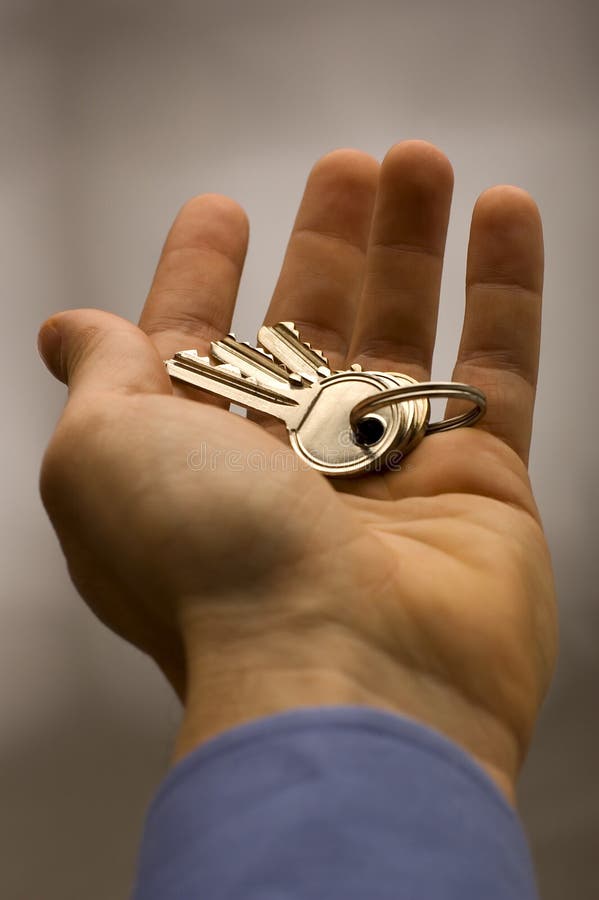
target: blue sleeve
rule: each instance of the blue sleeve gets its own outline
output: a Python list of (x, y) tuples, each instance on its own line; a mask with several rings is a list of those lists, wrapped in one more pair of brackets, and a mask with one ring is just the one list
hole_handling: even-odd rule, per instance
[(338, 706), (296, 709), (240, 725), (204, 743), (171, 768), (149, 807), (141, 845), (133, 900), (484, 900), (535, 900), (537, 896), (528, 845), (518, 818), (492, 781), (465, 752), (433, 730), (398, 715), (368, 707)]

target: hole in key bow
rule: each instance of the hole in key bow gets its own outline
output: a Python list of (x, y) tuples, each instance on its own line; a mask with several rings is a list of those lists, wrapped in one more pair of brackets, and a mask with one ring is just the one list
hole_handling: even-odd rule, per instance
[(383, 418), (374, 414), (366, 416), (358, 421), (355, 431), (355, 438), (358, 443), (365, 446), (370, 446), (378, 442), (384, 435), (386, 428), (386, 424)]

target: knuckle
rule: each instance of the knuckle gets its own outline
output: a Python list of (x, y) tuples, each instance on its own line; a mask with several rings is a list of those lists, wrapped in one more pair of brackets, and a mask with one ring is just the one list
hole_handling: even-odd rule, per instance
[(68, 354), (67, 365), (68, 373), (75, 372), (84, 358), (93, 351), (101, 342), (105, 335), (105, 331), (94, 325), (88, 325), (79, 329), (77, 335), (77, 339), (71, 347)]
[(175, 296), (181, 301), (180, 306), (160, 312), (145, 325), (145, 331), (148, 336), (172, 334), (179, 340), (182, 336), (195, 346), (207, 346), (213, 341), (221, 339), (226, 330), (219, 323), (200, 318), (194, 310), (184, 306), (182, 299), (188, 300), (188, 295), (179, 292), (168, 292), (167, 296), (171, 299)]
[(367, 368), (375, 364), (382, 365), (386, 370), (401, 365), (407, 365), (420, 367), (424, 369), (430, 365), (430, 355), (423, 345), (416, 342), (412, 343), (396, 341), (390, 338), (379, 337), (379, 338), (372, 337), (362, 342), (357, 349), (356, 359), (365, 363)]
[(533, 361), (526, 358), (515, 348), (506, 347), (500, 348), (491, 348), (487, 349), (481, 348), (470, 350), (462, 350), (460, 357), (460, 364), (483, 372), (508, 374), (518, 376), (530, 387), (535, 387), (537, 376), (537, 368)]
[(302, 340), (307, 340), (313, 348), (328, 355), (335, 356), (345, 356), (347, 349), (347, 341), (343, 334), (336, 328), (326, 323), (319, 323), (315, 321), (305, 321), (296, 317), (294, 324), (302, 336)]

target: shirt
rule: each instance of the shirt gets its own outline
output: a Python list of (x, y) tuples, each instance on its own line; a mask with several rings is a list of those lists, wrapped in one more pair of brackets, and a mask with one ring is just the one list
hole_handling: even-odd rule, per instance
[(336, 706), (295, 709), (239, 725), (203, 743), (171, 768), (149, 806), (141, 842), (133, 900), (535, 900), (537, 894), (529, 849), (519, 818), (492, 780), (466, 752), (432, 729), (399, 715), (369, 707)]

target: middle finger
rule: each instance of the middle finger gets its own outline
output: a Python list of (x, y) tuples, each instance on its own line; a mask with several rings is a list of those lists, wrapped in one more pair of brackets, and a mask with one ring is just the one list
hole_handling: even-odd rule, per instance
[(359, 362), (368, 370), (395, 370), (410, 375), (420, 381), (428, 380), (434, 346), (441, 275), (453, 184), (453, 170), (447, 158), (434, 146), (424, 141), (405, 141), (391, 148), (383, 161), (367, 256), (365, 281), (348, 362)]

